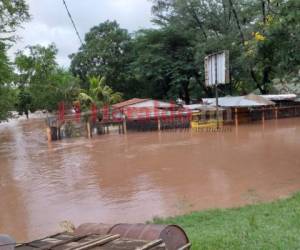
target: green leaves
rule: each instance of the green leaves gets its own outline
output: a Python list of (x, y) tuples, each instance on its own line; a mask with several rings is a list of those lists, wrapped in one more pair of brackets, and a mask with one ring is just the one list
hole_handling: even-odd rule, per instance
[(16, 28), (20, 26), (24, 22), (29, 20), (30, 16), (28, 10), (28, 5), (27, 5), (25, 0), (0, 0), (0, 32), (1, 34), (0, 41), (5, 43), (14, 42), (15, 40), (14, 34), (13, 34), (16, 30)]
[(92, 104), (94, 103), (102, 107), (106, 105), (111, 105), (119, 102), (122, 101), (122, 94), (119, 92), (114, 92), (106, 83), (106, 79), (105, 77), (93, 76), (94, 77), (89, 77), (89, 90), (87, 91), (82, 90), (79, 95), (78, 97), (78, 101), (79, 101), (83, 110), (89, 110)]
[[(31, 95), (31, 102), (25, 104), (30, 106), (30, 110), (34, 111), (40, 109), (45, 109), (49, 111), (56, 110), (59, 102), (63, 101), (70, 105), (79, 92), (78, 80), (71, 75), (68, 71), (59, 67), (55, 61), (57, 52), (56, 46), (52, 44), (47, 47), (43, 47), (39, 45), (27, 47), (25, 51), (19, 52), (16, 57), (15, 63), (19, 73), (17, 79), (18, 85), (25, 90)], [(21, 110), (25, 108), (21, 100), (19, 100), (19, 106), (23, 107)]]
[(81, 85), (84, 89), (88, 87), (88, 78), (94, 76), (100, 75), (105, 77), (110, 85), (113, 89), (121, 92), (126, 88), (123, 84), (126, 79), (126, 69), (125, 67), (128, 61), (128, 53), (131, 38), (126, 30), (120, 28), (117, 22), (106, 21), (106, 22), (92, 28), (86, 35), (84, 44), (76, 54), (71, 55), (71, 70), (75, 76), (78, 76), (81, 80)]

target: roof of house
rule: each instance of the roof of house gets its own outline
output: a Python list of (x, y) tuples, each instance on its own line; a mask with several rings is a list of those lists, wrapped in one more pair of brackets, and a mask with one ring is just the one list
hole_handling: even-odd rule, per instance
[(159, 101), (158, 100), (134, 98), (114, 105), (113, 104), (113, 108), (117, 109), (133, 107), (136, 108), (167, 108), (165, 109), (172, 108), (176, 108), (177, 106), (178, 105), (169, 102)]
[(298, 97), (297, 96), (296, 94), (276, 94), (271, 95), (260, 95), (263, 97), (269, 100), (275, 101), (290, 100), (294, 100)]
[[(236, 96), (220, 97), (218, 101), (219, 101), (219, 106), (224, 107), (248, 107), (263, 106), (274, 105), (275, 103), (261, 96), (250, 94), (248, 95), (244, 96)], [(205, 104), (216, 105), (216, 99), (214, 98), (204, 98), (203, 101)]]
[(143, 102), (150, 100), (148, 99), (133, 98), (128, 100), (127, 100), (123, 102), (118, 103), (113, 105), (113, 108), (122, 108), (135, 104)]
[(215, 111), (216, 109), (216, 107), (211, 105), (201, 104), (191, 104), (189, 105), (183, 105), (183, 108), (186, 110), (193, 110), (200, 111), (198, 110), (205, 111)]

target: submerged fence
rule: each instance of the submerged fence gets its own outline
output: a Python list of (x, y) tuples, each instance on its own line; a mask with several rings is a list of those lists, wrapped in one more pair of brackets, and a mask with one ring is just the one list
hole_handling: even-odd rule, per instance
[(268, 120), (285, 118), (296, 117), (300, 117), (300, 105), (293, 105), (295, 106), (274, 107), (252, 108), (246, 109), (242, 109), (234, 110), (233, 115), (233, 120), (235, 120), (238, 118), (239, 123), (244, 123), (257, 121), (264, 120)]
[(253, 122), (292, 117), (300, 117), (300, 105), (295, 106), (275, 107), (243, 108), (234, 108), (220, 109), (218, 115), (216, 110), (186, 111), (188, 110), (158, 110), (140, 109), (132, 110), (110, 109), (103, 109), (96, 111), (82, 112), (65, 115), (59, 114), (55, 116), (48, 117), (46, 121), (47, 125), (47, 135), (49, 140), (57, 140), (65, 138), (82, 137), (80, 136), (91, 137), (96, 134), (100, 135), (109, 133), (112, 131), (122, 134), (128, 131), (156, 131), (177, 130), (190, 129), (192, 120), (204, 124), (215, 119), (221, 121), (221, 125), (236, 125)]

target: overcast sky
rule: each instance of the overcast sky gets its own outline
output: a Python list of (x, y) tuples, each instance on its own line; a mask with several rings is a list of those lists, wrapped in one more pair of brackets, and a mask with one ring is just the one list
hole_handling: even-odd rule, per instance
[[(23, 25), (23, 29), (19, 29), (17, 35), (21, 38), (13, 48), (9, 52), (10, 56), (27, 45), (33, 45), (37, 44), (46, 45), (54, 42), (59, 50), (57, 60), (60, 65), (65, 66), (69, 66), (69, 62), (68, 55), (77, 51), (80, 45), (72, 25), (68, 17), (62, 0), (25, 0), (28, 1), (30, 13), (32, 17), (31, 21)], [(126, 28), (131, 32), (135, 31), (141, 28), (148, 28), (153, 27), (151, 20), (151, 2), (148, 0), (66, 0), (68, 6), (83, 40), (85, 34), (91, 27), (107, 20), (116, 20), (122, 28)]]

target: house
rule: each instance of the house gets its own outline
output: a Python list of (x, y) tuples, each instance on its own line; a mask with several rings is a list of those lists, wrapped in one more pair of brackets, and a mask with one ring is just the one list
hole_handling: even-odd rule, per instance
[(123, 102), (118, 103), (112, 106), (114, 110), (115, 109), (119, 109), (138, 108), (150, 108), (155, 109), (153, 108), (162, 109), (176, 109), (178, 106), (175, 104), (168, 102), (161, 101), (149, 99), (132, 98)]
[(149, 99), (144, 99), (134, 98), (129, 100), (113, 105), (114, 114), (112, 115), (116, 118), (122, 119), (126, 116), (127, 129), (132, 130), (149, 130), (180, 127), (183, 128), (189, 127), (189, 119), (190, 112), (173, 103), (155, 100)]
[[(223, 108), (227, 110), (227, 112), (231, 112), (232, 121), (233, 119), (237, 123), (247, 123), (252, 121), (259, 120), (267, 118), (268, 119), (273, 114), (273, 110), (275, 106), (275, 103), (262, 96), (257, 95), (253, 94), (251, 94), (244, 96), (234, 96), (220, 97), (218, 100), (218, 105)], [(216, 106), (216, 98), (204, 98), (202, 103), (209, 105)]]

